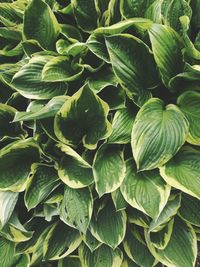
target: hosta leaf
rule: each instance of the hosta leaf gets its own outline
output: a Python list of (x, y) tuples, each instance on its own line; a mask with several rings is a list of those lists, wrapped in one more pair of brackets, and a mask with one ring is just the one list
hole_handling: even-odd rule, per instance
[(114, 249), (121, 243), (124, 238), (126, 229), (126, 215), (125, 211), (118, 211), (116, 212), (114, 207), (111, 201), (106, 204), (106, 205), (99, 213), (96, 220), (93, 216), (93, 218), (90, 225), (90, 230), (92, 234), (95, 238), (101, 242), (106, 244), (112, 248)]
[(118, 189), (113, 192), (112, 192), (111, 196), (114, 204), (115, 206), (116, 211), (122, 210), (127, 208), (126, 207), (128, 206), (128, 204), (125, 200), (119, 188)]
[[(29, 110), (26, 112), (20, 111), (22, 112), (16, 112), (15, 116), (13, 121), (15, 122), (19, 121), (23, 121), (36, 120), (43, 119), (51, 117), (54, 117), (64, 103), (68, 98), (68, 96), (64, 96), (57, 96), (52, 98), (46, 105), (41, 107), (34, 111), (32, 109), (31, 111)], [(36, 101), (31, 102), (32, 103)]]
[(45, 199), (55, 188), (59, 186), (60, 182), (58, 177), (57, 172), (53, 167), (43, 164), (34, 164), (33, 166), (32, 164), (32, 169), (31, 176), (28, 182), (25, 193), (25, 204), (28, 210), (29, 210), (35, 207)]
[(144, 13), (147, 8), (153, 1), (154, 0), (143, 0), (139, 1), (135, 0), (122, 0), (121, 2), (120, 9), (122, 16), (127, 19), (128, 18), (136, 17), (140, 17), (143, 16)]
[(110, 26), (105, 27), (101, 27), (97, 28), (94, 32), (96, 34), (108, 34), (110, 35), (117, 34), (121, 33), (126, 30), (130, 27), (132, 27), (139, 30), (147, 30), (152, 25), (152, 21), (148, 20), (150, 19), (142, 18), (129, 18), (131, 19), (124, 20)]
[[(152, 55), (147, 45), (139, 39), (128, 34), (121, 34), (106, 37), (106, 43), (115, 75), (116, 75), (120, 83), (125, 90), (129, 98), (131, 98), (137, 105), (141, 106), (145, 101), (149, 99), (151, 94), (147, 89), (152, 89), (157, 86), (158, 82), (157, 77), (157, 71), (155, 67), (155, 63)], [(144, 60), (146, 64), (144, 69), (143, 65)], [(146, 79), (143, 79), (145, 75)]]
[(11, 217), (9, 221), (0, 231), (1, 236), (5, 237), (8, 240), (15, 242), (24, 242), (28, 240), (32, 237), (33, 233), (32, 231), (27, 231), (24, 227), (20, 222), (16, 214), (16, 212), (14, 212)]
[(131, 135), (134, 119), (135, 117), (133, 113), (130, 109), (126, 108), (118, 110), (117, 110), (114, 116), (112, 123), (112, 127), (113, 131), (108, 140), (109, 143), (120, 144), (125, 144), (130, 143), (131, 139)]
[(8, 27), (13, 26), (17, 24), (18, 24), (22, 23), (23, 19), (23, 14), (22, 10), (26, 7), (21, 3), (21, 9), (19, 4), (18, 6), (19, 1), (17, 1), (10, 3), (6, 3), (6, 1), (1, 1), (0, 6), (0, 19), (1, 23)]
[(104, 69), (100, 69), (100, 71), (94, 74), (93, 77), (88, 80), (88, 84), (91, 90), (92, 90), (96, 93), (98, 93), (106, 87), (111, 86), (109, 85), (116, 86), (118, 82), (116, 77), (112, 71), (108, 68), (102, 68)]
[(20, 124), (18, 123), (10, 123), (12, 122), (14, 117), (17, 110), (14, 108), (8, 105), (0, 103), (0, 123), (1, 127), (0, 136), (0, 140), (2, 140), (6, 137), (16, 138), (21, 135), (23, 134), (23, 132)]
[(167, 202), (170, 192), (170, 186), (165, 183), (157, 170), (154, 170), (146, 172), (137, 172), (136, 167), (132, 158), (126, 162), (126, 174), (123, 182), (120, 189), (125, 199), (131, 206), (140, 210), (148, 215), (153, 218), (157, 217)]
[(36, 56), (29, 60), (29, 63), (22, 67), (14, 76), (11, 85), (12, 86), (22, 95), (27, 98), (36, 99), (50, 99), (55, 96), (59, 95), (63, 95), (66, 91), (68, 86), (64, 83), (60, 82), (50, 83), (52, 82), (44, 82), (42, 79), (42, 70), (46, 63), (51, 59), (52, 59), (52, 56)]
[(162, 79), (163, 82), (166, 87), (169, 87), (169, 83), (170, 79), (179, 73), (183, 71), (184, 65), (182, 57), (181, 49), (182, 45), (180, 39), (178, 35), (173, 29), (168, 26), (158, 24), (154, 24), (150, 29), (149, 31), (150, 41), (151, 39), (152, 48), (155, 60), (159, 69)]
[(179, 194), (175, 195), (173, 195), (169, 197), (169, 199), (167, 203), (159, 215), (159, 216), (154, 218), (151, 223), (149, 227), (149, 232), (156, 232), (163, 228), (177, 213), (181, 203), (181, 195)]
[(16, 264), (20, 257), (21, 256), (14, 256), (14, 243), (2, 237), (0, 237), (0, 250), (1, 266), (4, 267), (17, 266), (14, 264)]
[(125, 176), (125, 164), (124, 159), (123, 152), (122, 148), (118, 145), (115, 145), (103, 144), (98, 150), (95, 156), (93, 164), (93, 170), (94, 178), (96, 186), (96, 189), (100, 197), (105, 194), (108, 193), (115, 191), (121, 184)]
[(189, 122), (190, 127), (189, 129), (189, 133), (187, 137), (187, 141), (192, 144), (196, 145), (200, 145), (200, 108), (199, 110), (200, 104), (200, 92), (191, 91), (187, 91), (180, 95), (177, 101), (177, 103), (181, 110), (185, 115), (187, 118)]
[(181, 206), (179, 210), (179, 214), (181, 217), (181, 218), (190, 223), (193, 225), (200, 227), (200, 203), (199, 199), (197, 199), (186, 194), (182, 193)]
[(89, 32), (93, 30), (97, 27), (98, 23), (99, 16), (98, 13), (94, 0), (71, 0), (71, 3), (76, 20), (78, 25), (81, 29), (85, 31), (89, 31)]
[(42, 80), (48, 82), (70, 81), (71, 81), (75, 80), (79, 78), (83, 71), (83, 67), (77, 64), (73, 64), (73, 62), (71, 62), (70, 58), (65, 56), (61, 56), (57, 57), (53, 57), (51, 60), (46, 63), (42, 71)]
[(62, 201), (61, 206), (60, 217), (62, 221), (70, 226), (75, 228), (84, 233), (85, 234), (89, 225), (91, 219), (93, 208), (93, 200), (91, 192), (88, 188), (78, 189), (73, 189), (69, 187), (65, 187), (64, 197)]
[(1, 191), (0, 194), (0, 208), (1, 206), (0, 213), (0, 227), (2, 228), (7, 223), (9, 219), (12, 214), (18, 199), (19, 193), (8, 191)]
[[(55, 117), (55, 123), (54, 125), (55, 133), (58, 139), (66, 144), (76, 146), (82, 141), (85, 147), (89, 149), (95, 149), (99, 140), (106, 138), (110, 135), (111, 131), (111, 126), (106, 117), (108, 113), (109, 108), (107, 104), (97, 96), (89, 89), (88, 84), (75, 93), (69, 100), (67, 100)], [(77, 129), (77, 124), (79, 126)]]
[[(55, 42), (60, 30), (59, 25), (55, 16), (50, 8), (44, 1), (40, 0), (32, 0), (29, 4), (25, 12), (24, 17), (24, 24), (23, 31), (24, 39), (33, 39), (39, 42), (41, 46), (45, 48), (46, 49), (51, 49), (55, 46)], [(34, 25), (33, 23), (34, 20)]]
[(24, 191), (27, 181), (28, 176), (30, 172), (32, 163), (38, 161), (40, 157), (39, 149), (38, 145), (33, 141), (35, 140), (31, 139), (17, 141), (10, 144), (0, 150), (0, 190), (10, 190), (16, 192)]
[(79, 257), (75, 256), (70, 256), (72, 257), (69, 257), (62, 259), (58, 261), (58, 267), (81, 267), (81, 263)]
[(138, 265), (125, 255), (124, 254), (123, 261), (121, 267), (139, 267), (139, 265)]
[(170, 240), (173, 229), (174, 219), (173, 219), (163, 227), (160, 231), (156, 232), (151, 232), (149, 236), (150, 239), (153, 246), (158, 249), (165, 249), (168, 244)]
[(51, 229), (48, 233), (46, 237), (43, 246), (44, 244), (44, 258), (50, 260), (57, 260), (65, 257), (74, 251), (80, 245), (81, 241), (80, 235), (78, 231), (72, 228), (61, 222), (58, 222), (53, 225)]
[(102, 243), (97, 240), (91, 233), (88, 229), (86, 233), (83, 237), (83, 240), (84, 242), (90, 250), (92, 252), (94, 251), (102, 245)]
[(166, 14), (164, 17), (164, 21), (166, 25), (168, 25), (174, 29), (178, 32), (181, 30), (181, 26), (179, 18), (182, 16), (187, 15), (190, 19), (192, 15), (192, 11), (190, 6), (188, 2), (184, 0), (173, 0), (169, 2), (169, 3)]
[(130, 226), (130, 227), (127, 231), (123, 244), (124, 249), (129, 258), (137, 264), (142, 267), (150, 267), (154, 266), (155, 259), (154, 258), (151, 254), (148, 248), (142, 239), (141, 240), (140, 234), (139, 234), (137, 229), (132, 226)]
[(164, 250), (158, 249), (156, 249), (151, 243), (147, 235), (147, 238), (146, 236), (148, 246), (151, 252), (157, 260), (167, 266), (172, 267), (176, 266), (177, 267), (192, 267), (196, 264), (195, 263), (197, 252), (197, 246), (196, 237), (194, 231), (191, 226), (180, 219), (180, 218), (176, 217), (174, 224), (173, 231), (171, 235), (171, 238)]
[(161, 175), (167, 183), (174, 187), (179, 189), (184, 192), (190, 195), (199, 199), (200, 199), (199, 184), (200, 186), (200, 151), (188, 146), (186, 146), (181, 149), (166, 165), (160, 168), (160, 171)]
[(58, 175), (61, 180), (70, 187), (73, 188), (81, 188), (85, 187), (89, 185), (94, 181), (93, 177), (92, 168), (89, 163), (88, 163), (76, 152), (71, 148), (70, 147), (63, 144), (58, 144), (57, 147), (63, 152), (63, 156), (61, 158), (59, 163), (58, 164)]
[(151, 222), (151, 218), (143, 212), (137, 209), (133, 208), (130, 206), (128, 206), (127, 211), (128, 218), (127, 218), (129, 223), (134, 224), (140, 226), (144, 228), (149, 228), (150, 222)]
[(123, 255), (120, 249), (118, 248), (117, 248), (114, 250), (109, 247), (105, 245), (100, 246), (99, 248), (92, 253), (90, 251), (87, 247), (86, 245), (81, 245), (79, 249), (79, 255), (82, 265), (82, 266), (87, 267), (112, 267), (121, 266), (122, 261), (123, 259)]
[(133, 153), (137, 166), (138, 170), (148, 170), (156, 168), (164, 164), (173, 157), (184, 143), (187, 137), (189, 125), (187, 120), (183, 113), (179, 109), (176, 105), (170, 104), (166, 106), (163, 100), (155, 98), (152, 98), (141, 108), (137, 115), (133, 126), (132, 133), (132, 139), (131, 141)]

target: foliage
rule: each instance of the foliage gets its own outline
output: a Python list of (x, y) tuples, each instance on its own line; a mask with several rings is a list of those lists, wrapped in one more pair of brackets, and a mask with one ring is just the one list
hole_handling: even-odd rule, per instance
[(150, 267), (154, 266), (183, 267), (194, 267), (197, 255), (197, 243), (200, 238), (200, 50), (200, 0), (70, 0), (0, 0), (0, 196), (0, 267), (26, 267), (30, 266), (51, 267)]

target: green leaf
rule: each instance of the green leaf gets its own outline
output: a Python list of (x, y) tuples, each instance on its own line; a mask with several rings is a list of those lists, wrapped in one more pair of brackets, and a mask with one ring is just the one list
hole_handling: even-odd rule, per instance
[[(54, 117), (64, 103), (64, 102), (70, 97), (62, 95), (64, 96), (58, 96), (54, 97), (45, 105), (36, 109), (37, 110), (30, 110), (30, 109), (30, 105), (28, 106), (29, 110), (25, 111), (27, 112), (20, 111), (22, 112), (16, 112), (13, 122), (24, 121), (36, 120), (43, 119), (47, 118)], [(38, 103), (37, 100), (31, 102), (33, 108), (33, 103), (36, 104)]]
[(126, 174), (123, 182), (120, 189), (125, 199), (131, 206), (140, 210), (151, 217), (154, 218), (158, 216), (167, 202), (170, 192), (170, 186), (165, 183), (157, 170), (154, 170), (146, 172), (137, 172), (135, 164), (133, 159), (129, 159), (126, 163)]
[(58, 175), (61, 180), (67, 185), (72, 188), (76, 189), (85, 187), (89, 185), (94, 182), (93, 176), (92, 169), (91, 165), (84, 160), (80, 155), (71, 148), (70, 147), (63, 144), (57, 144), (57, 146), (63, 153), (57, 168), (58, 168)]
[[(54, 127), (55, 133), (58, 139), (64, 143), (75, 146), (79, 144), (82, 141), (85, 147), (89, 149), (95, 149), (99, 140), (107, 138), (111, 132), (111, 126), (107, 118), (108, 113), (109, 109), (108, 105), (91, 91), (87, 85), (86, 85), (75, 93), (69, 100), (67, 100), (55, 117), (55, 122)], [(77, 125), (79, 125), (79, 129), (77, 129)]]
[(11, 241), (14, 242), (24, 242), (32, 238), (33, 232), (31, 231), (27, 231), (21, 223), (18, 218), (16, 212), (14, 212), (8, 222), (0, 231), (1, 236), (5, 237), (6, 239)]
[(24, 21), (23, 32), (24, 38), (25, 40), (32, 39), (33, 39), (39, 42), (41, 46), (45, 48), (46, 49), (51, 49), (55, 46), (55, 42), (59, 34), (60, 28), (56, 18), (49, 6), (43, 1), (41, 0), (32, 0), (28, 6), (24, 14)]
[(80, 235), (78, 231), (72, 228), (61, 222), (58, 222), (53, 225), (47, 235), (43, 244), (44, 258), (47, 260), (57, 260), (65, 257), (70, 254), (75, 250), (77, 249), (81, 242), (81, 240)]
[(31, 170), (32, 168), (31, 176), (28, 182), (25, 193), (25, 204), (28, 210), (35, 208), (38, 204), (42, 202), (45, 198), (49, 196), (49, 195), (55, 188), (59, 186), (60, 182), (56, 171), (52, 166), (50, 166), (43, 164), (33, 164)]
[(3, 228), (9, 220), (12, 214), (18, 199), (19, 193), (8, 191), (0, 191), (0, 208), (1, 206), (0, 213), (0, 227)]
[(163, 264), (170, 267), (193, 267), (195, 264), (195, 262), (197, 254), (197, 245), (195, 233), (191, 226), (180, 219), (180, 218), (176, 217), (174, 224), (173, 231), (171, 235), (171, 238), (164, 250), (158, 249), (156, 249), (152, 244), (148, 236), (146, 238), (148, 247), (155, 258)]
[(200, 227), (200, 203), (199, 199), (197, 199), (186, 194), (182, 193), (181, 206), (179, 210), (179, 214), (183, 220), (184, 219), (187, 222), (191, 223), (193, 225)]
[(94, 0), (71, 0), (71, 4), (73, 9), (74, 15), (76, 19), (78, 26), (84, 31), (88, 32), (92, 31), (97, 27), (98, 23), (99, 16), (98, 11), (96, 7), (95, 2)]
[(83, 235), (83, 240), (84, 242), (90, 250), (92, 252), (94, 251), (102, 245), (102, 243), (97, 240), (91, 233), (88, 229), (85, 235)]
[(85, 245), (81, 245), (79, 248), (79, 255), (82, 265), (82, 266), (87, 267), (112, 267), (121, 266), (122, 261), (123, 259), (123, 255), (122, 251), (118, 248), (117, 248), (114, 250), (105, 245), (100, 246), (99, 248), (92, 253), (90, 251)]
[(158, 67), (163, 82), (166, 87), (170, 89), (169, 86), (169, 82), (171, 78), (175, 76), (179, 73), (183, 71), (184, 65), (184, 63), (182, 57), (181, 49), (182, 45), (180, 39), (178, 35), (173, 29), (168, 26), (158, 24), (154, 24), (149, 30), (149, 36), (151, 41), (154, 57)]
[(27, 98), (36, 99), (50, 99), (55, 96), (62, 95), (67, 91), (67, 86), (65, 83), (61, 82), (56, 82), (54, 83), (50, 82), (46, 82), (42, 80), (42, 70), (45, 65), (48, 61), (52, 59), (52, 56), (45, 55), (47, 56), (36, 56), (32, 58), (29, 60), (28, 64), (24, 65), (14, 76), (12, 80), (11, 86), (15, 89), (23, 96)]
[(125, 200), (119, 188), (118, 189), (113, 192), (112, 192), (111, 196), (114, 204), (115, 206), (116, 211), (122, 210), (127, 208), (126, 207), (128, 206), (128, 204)]
[(131, 142), (133, 153), (134, 158), (136, 162), (138, 170), (150, 170), (162, 166), (174, 156), (186, 140), (189, 128), (189, 124), (186, 118), (176, 105), (170, 104), (166, 106), (163, 100), (156, 98), (152, 98), (141, 108), (137, 115), (133, 126), (132, 133), (132, 138)]
[(83, 71), (84, 70), (83, 67), (77, 64), (73, 64), (73, 62), (71, 62), (70, 58), (65, 56), (60, 56), (58, 57), (54, 57), (46, 63), (42, 71), (42, 80), (46, 82), (56, 82), (65, 81), (65, 82), (69, 81), (73, 81), (79, 78)]
[(132, 18), (130, 19), (124, 20), (110, 26), (105, 27), (101, 27), (97, 28), (94, 32), (96, 34), (101, 34), (112, 35), (121, 33), (128, 29), (130, 27), (134, 28), (134, 29), (146, 31), (152, 25), (152, 21), (148, 20), (150, 19), (142, 18)]
[(154, 0), (139, 0), (141, 1), (133, 0), (122, 0), (120, 3), (120, 10), (123, 17), (127, 19), (128, 18), (138, 17), (142, 17), (147, 8), (153, 1)]
[(158, 217), (155, 217), (152, 221), (149, 226), (149, 232), (156, 232), (160, 230), (176, 215), (181, 204), (181, 194), (176, 194), (178, 195), (172, 195), (170, 196), (168, 201), (164, 208), (162, 210)]
[(167, 164), (160, 168), (160, 173), (164, 180), (170, 185), (190, 195), (199, 199), (200, 199), (199, 184), (200, 186), (200, 151), (188, 146), (184, 146)]
[(96, 239), (114, 249), (121, 243), (124, 238), (126, 229), (126, 215), (125, 211), (117, 211), (116, 213), (114, 206), (110, 200), (101, 211), (99, 211), (97, 218), (93, 217), (91, 222), (90, 225), (90, 230), (92, 234)]
[[(152, 89), (156, 87), (158, 83), (157, 71), (155, 65), (154, 59), (152, 54), (148, 46), (139, 39), (129, 34), (119, 34), (106, 37), (106, 43), (113, 69), (121, 85), (125, 90), (129, 98), (133, 100), (136, 104), (140, 106), (146, 102), (150, 98), (151, 94), (148, 89)], [(145, 60), (145, 68), (142, 66)], [(144, 80), (144, 76), (146, 77)]]
[(60, 217), (63, 222), (69, 225), (69, 226), (77, 229), (85, 234), (89, 225), (91, 219), (93, 208), (93, 201), (92, 194), (89, 188), (77, 189), (73, 189), (69, 187), (65, 186), (65, 190), (63, 199), (61, 204)]
[(134, 228), (133, 224), (132, 226), (131, 224), (129, 229), (128, 227), (125, 238), (123, 242), (123, 246), (125, 251), (129, 258), (137, 264), (142, 267), (150, 267), (154, 266), (155, 260), (153, 256), (151, 254), (148, 248), (141, 237), (139, 232), (137, 228)]
[(58, 261), (58, 267), (81, 267), (81, 263), (79, 257), (75, 256), (70, 256), (72, 257), (69, 257), (62, 259)]
[(181, 110), (185, 115), (189, 122), (190, 127), (189, 128), (189, 133), (187, 137), (187, 142), (188, 142), (195, 145), (200, 145), (200, 108), (199, 110), (200, 102), (200, 92), (191, 91), (187, 91), (182, 94), (179, 97), (177, 101), (177, 105), (179, 106)]
[(191, 18), (192, 14), (192, 10), (188, 2), (184, 0), (172, 0), (169, 4), (166, 14), (164, 17), (164, 21), (166, 25), (168, 25), (178, 32), (182, 31), (181, 30), (181, 24), (179, 19), (180, 17), (185, 15)]
[(16, 112), (18, 111), (14, 108), (8, 105), (0, 103), (0, 123), (1, 127), (0, 138), (1, 141), (7, 137), (15, 138), (15, 139), (19, 137), (19, 136), (23, 134), (23, 131), (21, 127), (20, 123), (10, 123), (12, 122)]
[(143, 212), (137, 209), (133, 208), (130, 206), (128, 206), (127, 209), (128, 222), (132, 224), (134, 224), (138, 226), (140, 226), (144, 228), (149, 228), (150, 223), (152, 219)]
[(0, 251), (1, 265), (2, 267), (6, 267), (17, 266), (16, 264), (20, 257), (18, 254), (18, 256), (14, 256), (14, 243), (2, 237), (0, 237)]
[(131, 135), (133, 124), (135, 117), (132, 111), (128, 108), (123, 108), (125, 109), (121, 109), (117, 110), (114, 116), (112, 123), (112, 127), (113, 131), (108, 140), (109, 143), (113, 144), (125, 144), (130, 143), (131, 139)]
[(94, 178), (96, 186), (96, 189), (100, 197), (105, 194), (110, 193), (114, 191), (118, 188), (119, 188), (125, 176), (125, 164), (124, 159), (123, 152), (122, 148), (118, 145), (103, 144), (98, 150), (95, 156), (93, 164), (93, 170)]
[(125, 255), (124, 254), (123, 261), (121, 267), (139, 267), (139, 265), (138, 265)]
[(28, 177), (31, 170), (31, 165), (39, 160), (40, 156), (39, 148), (33, 139), (29, 138), (30, 139), (17, 141), (10, 144), (6, 146), (0, 150), (0, 190), (10, 190), (14, 192), (20, 192), (25, 190)]

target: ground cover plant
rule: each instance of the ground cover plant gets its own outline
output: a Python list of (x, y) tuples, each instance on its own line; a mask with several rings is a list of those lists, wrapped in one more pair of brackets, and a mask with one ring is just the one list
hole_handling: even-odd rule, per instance
[(200, 0), (70, 0), (0, 0), (0, 267), (26, 267), (30, 266), (47, 267), (152, 267), (191, 267), (198, 264), (198, 241), (200, 237), (200, 50)]

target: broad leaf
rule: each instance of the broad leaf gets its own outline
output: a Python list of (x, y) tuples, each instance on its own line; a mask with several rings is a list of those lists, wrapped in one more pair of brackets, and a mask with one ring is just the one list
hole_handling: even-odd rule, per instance
[(29, 210), (35, 207), (45, 199), (55, 188), (59, 186), (60, 182), (56, 171), (52, 166), (50, 166), (43, 164), (33, 164), (32, 167), (31, 177), (30, 177), (26, 188), (25, 195), (25, 203), (28, 210)]
[(200, 145), (200, 108), (199, 110), (200, 102), (200, 92), (191, 91), (187, 91), (182, 94), (179, 97), (177, 101), (177, 103), (181, 110), (185, 115), (189, 122), (190, 127), (189, 128), (189, 133), (187, 137), (187, 141), (192, 144), (196, 145)]
[(139, 233), (137, 228), (133, 228), (135, 227), (132, 225), (129, 226), (131, 227), (127, 229), (127, 232), (125, 238), (123, 242), (123, 246), (125, 251), (129, 258), (137, 264), (142, 267), (150, 267), (154, 266), (155, 260), (153, 256), (151, 254), (148, 248), (142, 239)]
[(93, 164), (93, 170), (94, 178), (96, 186), (96, 189), (100, 197), (106, 193), (110, 193), (114, 191), (118, 188), (119, 188), (125, 176), (125, 164), (124, 159), (123, 152), (122, 148), (118, 145), (113, 145), (103, 144), (98, 150), (95, 156)]
[(71, 2), (75, 17), (78, 25), (82, 30), (86, 31), (90, 31), (94, 30), (97, 26), (98, 22), (98, 13), (96, 5), (94, 0), (71, 0)]
[(121, 266), (122, 261), (123, 257), (122, 251), (118, 248), (117, 248), (114, 250), (105, 245), (100, 246), (99, 248), (92, 253), (90, 251), (85, 245), (81, 245), (79, 249), (79, 256), (81, 260), (82, 266), (89, 267), (112, 267)]
[(81, 241), (80, 235), (78, 231), (68, 226), (61, 222), (59, 222), (54, 224), (48, 233), (46, 237), (43, 245), (44, 255), (45, 259), (52, 260), (57, 260), (65, 257), (74, 251), (80, 245)]
[(93, 208), (93, 200), (91, 192), (88, 188), (78, 189), (73, 189), (69, 187), (66, 186), (65, 189), (64, 196), (61, 204), (60, 217), (62, 221), (72, 227), (77, 229), (85, 234), (89, 225), (91, 219)]
[(155, 98), (152, 98), (141, 108), (137, 115), (133, 126), (132, 133), (132, 138), (131, 142), (133, 153), (134, 158), (136, 162), (138, 170), (150, 170), (158, 167), (163, 165), (174, 156), (186, 140), (189, 128), (189, 124), (186, 118), (176, 105), (170, 104), (166, 106), (163, 100)]
[[(108, 105), (91, 91), (87, 85), (86, 85), (75, 93), (69, 100), (67, 100), (55, 117), (55, 123), (54, 125), (55, 133), (58, 139), (66, 144), (75, 146), (82, 142), (86, 148), (91, 149), (95, 149), (99, 140), (107, 138), (111, 132), (111, 126), (107, 119), (107, 116), (109, 109)], [(79, 129), (77, 129), (77, 125), (79, 125)]]
[(191, 226), (183, 221), (177, 217), (175, 220), (173, 230), (171, 236), (171, 238), (164, 250), (158, 249), (156, 249), (151, 243), (148, 236), (146, 237), (148, 246), (151, 252), (157, 260), (167, 266), (186, 267), (192, 267), (195, 265), (195, 261), (197, 252), (197, 248), (196, 237), (194, 231)]
[[(30, 109), (30, 105), (27, 107), (29, 108), (26, 113), (22, 111), (20, 112), (16, 112), (13, 122), (22, 121), (26, 121), (43, 119), (47, 118), (54, 117), (64, 103), (68, 98), (68, 96), (64, 96), (64, 95), (62, 96), (58, 96), (54, 97), (45, 105), (36, 109), (36, 110)], [(32, 101), (31, 103), (31, 105), (33, 109), (33, 103), (38, 104), (36, 103), (37, 99), (36, 101)]]
[[(113, 69), (120, 83), (125, 90), (129, 98), (131, 98), (136, 104), (140, 106), (146, 102), (150, 98), (151, 94), (148, 89), (152, 89), (156, 87), (158, 83), (157, 76), (157, 72), (155, 67), (155, 63), (152, 55), (148, 46), (139, 39), (128, 34), (118, 34), (106, 38), (106, 43), (108, 50)], [(142, 65), (145, 60), (145, 69)], [(143, 77), (147, 77), (144, 79)]]
[(67, 146), (63, 144), (58, 144), (57, 146), (63, 153), (57, 168), (58, 168), (58, 175), (61, 180), (67, 185), (72, 188), (81, 188), (85, 187), (89, 185), (94, 182), (93, 176), (92, 169), (91, 165), (87, 162), (74, 150), (68, 146)]
[(37, 162), (40, 157), (39, 148), (33, 139), (29, 138), (31, 139), (17, 141), (10, 144), (0, 150), (0, 190), (10, 190), (16, 192), (20, 192), (25, 190), (27, 181), (31, 168), (32, 163)]
[(0, 194), (0, 208), (1, 206), (0, 213), (0, 224), (1, 228), (9, 221), (10, 217), (12, 214), (18, 199), (19, 193), (8, 191), (1, 191)]
[(70, 256), (72, 257), (69, 257), (62, 259), (58, 261), (58, 267), (81, 267), (81, 263), (79, 257), (75, 256)]
[(94, 251), (102, 245), (102, 243), (97, 240), (91, 233), (88, 229), (86, 233), (83, 237), (83, 240), (84, 242), (90, 250), (92, 252)]
[(42, 71), (42, 80), (48, 82), (54, 82), (65, 81), (65, 82), (69, 81), (73, 81), (79, 78), (83, 71), (83, 67), (79, 65), (76, 63), (71, 62), (70, 58), (65, 56), (62, 56), (58, 57), (54, 57), (49, 61), (46, 63)]
[(118, 110), (117, 110), (114, 116), (112, 123), (112, 127), (113, 131), (108, 140), (109, 143), (120, 144), (126, 144), (130, 142), (131, 140), (131, 135), (133, 124), (135, 117), (133, 113), (130, 109), (126, 108)]
[(170, 186), (165, 183), (157, 170), (154, 170), (146, 172), (138, 172), (132, 158), (126, 162), (126, 174), (123, 182), (120, 189), (125, 199), (131, 206), (140, 210), (151, 217), (154, 218), (158, 216), (167, 202), (170, 192)]
[(51, 49), (55, 46), (55, 42), (60, 30), (59, 25), (56, 18), (54, 14), (50, 8), (44, 1), (40, 0), (32, 0), (26, 10), (24, 16), (24, 22), (23, 31), (24, 39), (33, 39), (39, 42), (41, 46), (45, 48), (46, 49)]
[(180, 39), (178, 35), (173, 29), (168, 26), (158, 24), (154, 24), (150, 29), (149, 31), (150, 41), (151, 39), (152, 48), (155, 60), (159, 69), (162, 79), (163, 82), (166, 87), (169, 87), (169, 83), (170, 79), (179, 73), (183, 71), (184, 65), (182, 57), (181, 50), (182, 45)]
[(114, 207), (111, 201), (109, 201), (106, 205), (98, 214), (97, 218), (93, 217), (90, 225), (90, 229), (92, 234), (95, 238), (101, 242), (106, 244), (112, 248), (114, 249), (121, 243), (124, 238), (126, 229), (126, 215), (125, 211), (120, 211), (116, 212)]
[(188, 146), (185, 146), (174, 156), (167, 164), (160, 168), (160, 171), (161, 175), (166, 182), (170, 185), (181, 190), (182, 191), (190, 195), (199, 199), (200, 199), (200, 194), (199, 190), (200, 182), (200, 151)]
[(22, 95), (27, 98), (36, 99), (50, 99), (55, 96), (62, 95), (67, 91), (67, 86), (65, 83), (61, 82), (54, 82), (56, 83), (48, 82), (44, 82), (42, 79), (42, 70), (46, 63), (51, 59), (52, 59), (52, 56), (35, 56), (29, 60), (29, 63), (22, 67), (14, 76), (12, 80), (11, 86), (15, 89)]

